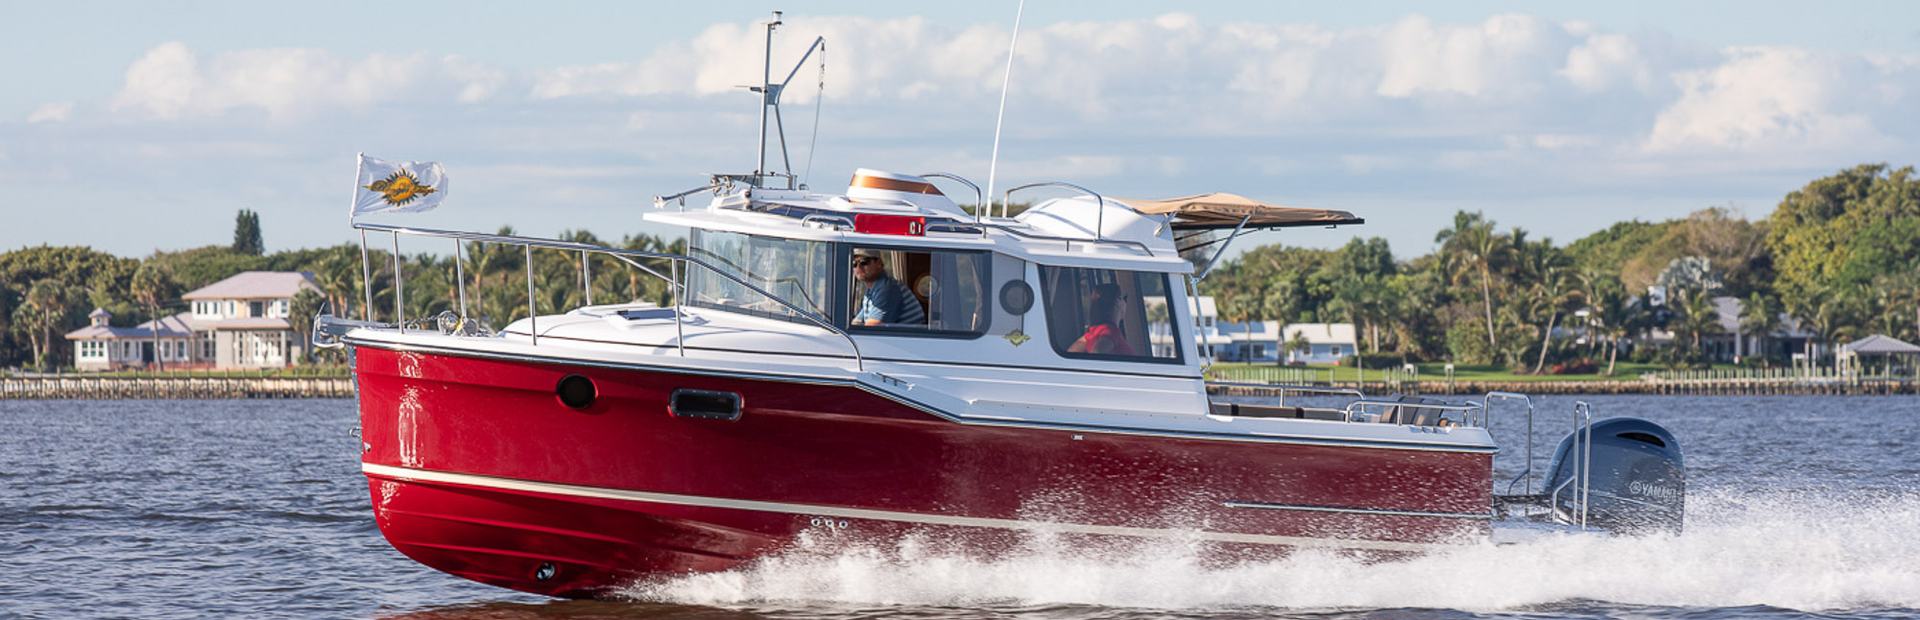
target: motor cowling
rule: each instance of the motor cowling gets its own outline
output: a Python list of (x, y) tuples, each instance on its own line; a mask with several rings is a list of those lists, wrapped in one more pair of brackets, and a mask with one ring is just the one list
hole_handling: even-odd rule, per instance
[[(1682, 529), (1685, 498), (1685, 471), (1681, 448), (1672, 433), (1654, 422), (1638, 418), (1618, 417), (1595, 421), (1591, 428), (1592, 445), (1586, 525), (1618, 532), (1664, 531), (1677, 533)], [(1574, 480), (1578, 474), (1583, 456), (1574, 450), (1580, 432), (1564, 437), (1556, 450), (1546, 489), (1556, 516), (1564, 522), (1580, 523), (1579, 481)]]

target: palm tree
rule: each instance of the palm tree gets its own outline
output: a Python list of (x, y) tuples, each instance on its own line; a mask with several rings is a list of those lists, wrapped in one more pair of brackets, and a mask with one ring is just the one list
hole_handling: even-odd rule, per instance
[(158, 333), (163, 318), (160, 313), (160, 307), (163, 302), (170, 302), (180, 296), (180, 288), (169, 268), (162, 262), (150, 260), (143, 263), (134, 275), (131, 284), (131, 295), (148, 311), (154, 367), (159, 370), (164, 370)]
[(1561, 313), (1576, 304), (1584, 301), (1585, 292), (1580, 289), (1571, 273), (1571, 260), (1563, 253), (1552, 246), (1550, 241), (1544, 240), (1527, 253), (1528, 271), (1534, 277), (1530, 292), (1536, 302), (1549, 316), (1542, 333), (1541, 349), (1532, 373), (1541, 374), (1550, 348), (1553, 330)]
[(1591, 318), (1598, 326), (1601, 333), (1605, 335), (1608, 343), (1608, 365), (1606, 373), (1609, 377), (1614, 374), (1621, 341), (1634, 333), (1643, 321), (1644, 311), (1643, 305), (1629, 298), (1618, 280), (1610, 276), (1603, 276), (1588, 285)]
[(1436, 236), (1436, 242), (1441, 244), (1450, 277), (1456, 285), (1465, 285), (1476, 273), (1481, 290), (1490, 350), (1495, 352), (1499, 350), (1491, 293), (1494, 268), (1503, 265), (1511, 250), (1506, 238), (1495, 231), (1495, 224), (1479, 213), (1462, 212), (1457, 213), (1452, 228), (1442, 230)]
[(34, 367), (44, 370), (52, 346), (53, 332), (64, 324), (70, 311), (74, 295), (72, 291), (58, 281), (50, 278), (44, 278), (34, 282), (28, 290), (20, 305), (15, 308), (13, 314), (13, 328), (27, 336), (34, 355)]
[(1700, 350), (1703, 337), (1722, 332), (1717, 310), (1706, 291), (1691, 291), (1679, 290), (1677, 294), (1676, 313), (1672, 327), (1676, 336), (1685, 336), (1690, 343), (1691, 350), (1697, 354)]
[[(296, 336), (303, 339), (312, 333), (313, 319), (319, 313), (321, 305), (326, 302), (324, 294), (317, 292), (312, 289), (303, 288), (291, 299), (288, 319), (295, 332)], [(303, 345), (301, 348), (303, 353), (301, 361), (312, 357), (312, 347)]]
[(1303, 351), (1311, 353), (1311, 345), (1302, 332), (1296, 331), (1291, 338), (1284, 340), (1280, 345), (1281, 350), (1277, 359), (1277, 363), (1284, 364), (1293, 352)]
[(1821, 286), (1798, 298), (1789, 311), (1813, 337), (1807, 341), (1805, 351), (1809, 362), (1814, 362), (1816, 353), (1815, 342), (1819, 341), (1823, 350), (1832, 340), (1852, 334), (1853, 311), (1857, 306), (1856, 299), (1851, 295), (1856, 289), (1839, 286)]
[(1750, 295), (1743, 309), (1740, 321), (1742, 332), (1756, 336), (1762, 362), (1767, 363), (1770, 357), (1765, 353), (1771, 334), (1781, 326), (1779, 305), (1776, 300), (1759, 292), (1755, 292)]
[(315, 278), (335, 316), (352, 317), (352, 301), (354, 297), (354, 286), (359, 265), (350, 247), (342, 246), (336, 251), (313, 265)]

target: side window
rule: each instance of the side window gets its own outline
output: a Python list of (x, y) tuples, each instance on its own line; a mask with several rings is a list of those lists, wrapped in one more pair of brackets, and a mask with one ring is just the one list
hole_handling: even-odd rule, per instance
[[(1170, 298), (1166, 274), (1089, 268), (1051, 267), (1042, 266), (1041, 274), (1050, 338), (1055, 350), (1064, 356), (1129, 361), (1181, 363), (1177, 329), (1167, 314)], [(1157, 343), (1165, 343), (1172, 346), (1153, 346)]]
[[(802, 309), (826, 316), (832, 259), (830, 243), (796, 240), (694, 229), (689, 253), (717, 269), (725, 270), (736, 278), (783, 299)], [(691, 268), (687, 286), (692, 305), (725, 309), (785, 320), (802, 321), (794, 309), (760, 294), (730, 278), (704, 268)]]
[(857, 329), (966, 336), (975, 336), (985, 333), (991, 323), (989, 254), (982, 252), (919, 251), (855, 246), (850, 253), (849, 326)]

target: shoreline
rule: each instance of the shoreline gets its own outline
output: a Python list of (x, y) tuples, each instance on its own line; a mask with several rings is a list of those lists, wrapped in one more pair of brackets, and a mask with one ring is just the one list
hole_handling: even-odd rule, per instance
[[(1851, 395), (1912, 395), (1920, 393), (1920, 382), (1909, 380), (1874, 380), (1702, 379), (1677, 381), (1536, 381), (1522, 382), (1456, 381), (1416, 381), (1324, 382), (1300, 384), (1315, 387), (1357, 389), (1369, 395), (1407, 394), (1469, 396), (1497, 392), (1512, 392), (1531, 395), (1663, 395), (1688, 396)], [(150, 378), (65, 376), (34, 378), (0, 378), (0, 400), (226, 399), (353, 398), (357, 395), (352, 377), (202, 377)], [(1274, 397), (1288, 384), (1209, 386), (1209, 394), (1225, 396)]]
[(273, 399), (296, 398), (353, 398), (355, 394), (354, 380), (348, 377), (79, 377), (69, 375), (57, 377), (0, 378), (0, 400), (108, 400), (131, 399)]

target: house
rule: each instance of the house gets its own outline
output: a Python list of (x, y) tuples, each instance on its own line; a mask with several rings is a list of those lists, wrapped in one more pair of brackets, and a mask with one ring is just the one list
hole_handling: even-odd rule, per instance
[[(1227, 342), (1220, 357), (1222, 361), (1257, 363), (1318, 364), (1337, 364), (1342, 358), (1355, 354), (1358, 350), (1355, 327), (1349, 323), (1302, 323), (1282, 325), (1273, 321), (1250, 321), (1242, 323), (1222, 323), (1219, 330)], [(1286, 352), (1288, 342), (1305, 342), (1305, 347)]]
[(75, 344), (76, 368), (87, 372), (153, 365), (156, 360), (168, 368), (251, 369), (286, 367), (299, 358), (306, 345), (306, 335), (295, 333), (289, 320), (293, 297), (303, 290), (320, 291), (311, 274), (300, 272), (273, 272), (255, 271), (238, 274), (185, 294), (182, 299), (190, 304), (190, 311), (158, 319), (158, 352), (155, 356), (156, 324), (153, 320), (131, 328), (118, 328), (107, 325), (111, 315), (100, 308), (89, 315), (90, 325), (65, 336)]
[[(1757, 355), (1779, 360), (1792, 359), (1794, 355), (1805, 353), (1808, 342), (1814, 335), (1802, 327), (1797, 319), (1783, 312), (1778, 317), (1778, 327), (1765, 337), (1745, 331), (1741, 319), (1744, 312), (1744, 301), (1737, 297), (1720, 296), (1711, 298), (1719, 328), (1717, 333), (1702, 336), (1700, 346), (1706, 357), (1715, 362), (1736, 363), (1745, 358)], [(1658, 346), (1671, 346), (1676, 335), (1670, 330), (1655, 328), (1648, 331), (1648, 343)], [(1824, 355), (1820, 352), (1816, 346), (1816, 355)]]
[(1280, 325), (1275, 321), (1221, 322), (1217, 329), (1226, 344), (1217, 348), (1221, 352), (1218, 359), (1222, 361), (1260, 363), (1277, 363), (1279, 359)]
[(179, 316), (166, 317), (157, 321), (149, 321), (134, 327), (114, 327), (110, 325), (111, 313), (98, 307), (88, 314), (89, 325), (64, 336), (75, 344), (75, 367), (82, 371), (105, 371), (143, 367), (154, 362), (157, 344), (159, 361), (168, 364), (191, 365), (199, 338)]
[[(1202, 355), (1209, 359), (1217, 359), (1227, 341), (1220, 331), (1218, 320), (1217, 306), (1212, 296), (1198, 296), (1190, 309), (1194, 318), (1195, 343), (1201, 348)], [(1177, 340), (1164, 322), (1152, 321), (1150, 332), (1151, 345), (1156, 356), (1172, 356)], [(1149, 316), (1165, 315), (1154, 310), (1165, 301), (1147, 299)]]
[(1287, 363), (1315, 363), (1322, 364), (1337, 363), (1343, 358), (1358, 353), (1357, 331), (1352, 323), (1298, 323), (1286, 325), (1282, 342), (1306, 342), (1304, 349), (1295, 349), (1287, 354)]

